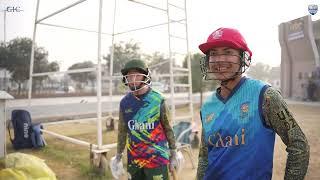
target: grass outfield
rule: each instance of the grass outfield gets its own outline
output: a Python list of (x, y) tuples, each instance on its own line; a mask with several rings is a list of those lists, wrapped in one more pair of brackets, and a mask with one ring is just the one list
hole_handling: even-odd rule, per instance
[[(110, 172), (107, 172), (106, 176), (100, 176), (90, 167), (89, 158), (89, 150), (81, 146), (69, 143), (58, 139), (49, 135), (45, 135), (48, 146), (40, 150), (21, 150), (21, 152), (35, 155), (45, 160), (46, 164), (55, 172), (58, 179), (62, 179), (71, 180), (75, 179), (79, 180), (96, 179), (112, 179)], [(320, 122), (319, 124), (320, 116), (320, 106), (294, 105), (291, 104), (290, 106), (295, 118), (305, 133), (309, 141), (311, 154), (309, 167), (306, 179), (315, 180), (320, 178)], [(96, 125), (93, 121), (86, 123), (82, 123), (47, 125), (45, 129), (61, 134), (83, 140), (96, 144)], [(277, 180), (283, 179), (286, 160), (286, 155), (285, 146), (277, 136), (274, 159), (274, 170), (273, 179)], [(182, 172), (178, 175), (181, 180), (195, 179), (196, 169), (192, 169), (191, 164), (187, 156), (185, 156), (186, 160), (185, 166)], [(103, 143), (115, 143), (117, 139), (116, 131), (106, 132), (103, 126)], [(7, 153), (14, 152), (10, 142), (8, 139), (7, 144)], [(199, 109), (195, 107), (195, 120), (199, 123)], [(115, 153), (115, 148), (108, 153), (108, 158), (112, 157)], [(178, 114), (182, 114), (188, 110), (184, 108), (177, 111)], [(198, 149), (194, 149), (195, 159), (197, 159), (198, 153)], [(124, 176), (122, 179), (126, 179)]]

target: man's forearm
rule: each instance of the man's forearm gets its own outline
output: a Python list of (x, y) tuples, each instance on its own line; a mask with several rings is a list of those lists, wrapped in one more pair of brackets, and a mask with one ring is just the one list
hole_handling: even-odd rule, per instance
[[(287, 180), (294, 180), (292, 179), (299, 180), (303, 180), (307, 172), (309, 161), (309, 148), (308, 144), (304, 138), (305, 137), (298, 134), (303, 131), (300, 130), (292, 130), (292, 134), (297, 134), (292, 136), (297, 136), (295, 142), (292, 143), (292, 145), (287, 147), (288, 156), (287, 157), (286, 170), (284, 179)], [(301, 129), (298, 127), (297, 127), (297, 128)]]
[(204, 134), (202, 132), (201, 139), (201, 143), (199, 151), (198, 164), (197, 175), (196, 179), (198, 180), (202, 180), (205, 174), (206, 168), (207, 170), (208, 162), (208, 153), (207, 146), (205, 144)]
[(170, 118), (169, 111), (164, 101), (161, 105), (161, 116), (160, 114), (161, 123), (164, 129), (167, 139), (169, 146), (170, 149), (176, 149), (176, 142), (174, 133), (170, 124)]
[(293, 116), (289, 110), (287, 105), (282, 97), (279, 92), (269, 87), (264, 94), (263, 110), (263, 114), (265, 118), (266, 125), (273, 129), (280, 137), (284, 143), (287, 147), (286, 150), (288, 153), (286, 166), (286, 170), (284, 179), (287, 180), (295, 179), (300, 180), (304, 179), (306, 174), (309, 162), (309, 147), (308, 142), (303, 132), (297, 123)]
[(127, 129), (124, 123), (123, 119), (123, 115), (121, 111), (119, 113), (118, 129), (118, 133), (117, 148), (117, 153), (119, 154), (123, 153), (124, 147), (125, 149), (127, 134)]

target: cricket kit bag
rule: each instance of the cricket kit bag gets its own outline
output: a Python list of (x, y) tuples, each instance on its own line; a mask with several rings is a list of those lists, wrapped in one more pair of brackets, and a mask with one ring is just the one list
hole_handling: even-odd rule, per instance
[[(30, 114), (27, 110), (14, 110), (12, 111), (11, 122), (9, 122), (7, 127), (8, 129), (10, 139), (12, 143), (14, 149), (16, 150), (28, 148), (37, 148), (45, 146), (45, 142), (44, 139), (41, 134), (42, 134), (41, 129), (43, 128), (41, 124), (40, 123), (34, 124), (32, 124), (32, 122)], [(13, 131), (14, 133), (14, 137), (12, 138), (10, 131), (10, 124), (12, 124)]]

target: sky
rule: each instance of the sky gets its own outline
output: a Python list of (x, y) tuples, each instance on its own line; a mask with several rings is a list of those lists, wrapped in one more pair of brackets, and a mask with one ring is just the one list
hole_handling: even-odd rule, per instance
[[(261, 62), (273, 66), (279, 66), (281, 58), (281, 51), (278, 39), (278, 27), (280, 23), (289, 21), (309, 14), (308, 9), (308, 4), (317, 4), (320, 8), (320, 0), (284, 0), (280, 1), (272, 0), (265, 1), (249, 0), (236, 1), (232, 0), (214, 1), (216, 0), (187, 0), (187, 8), (189, 47), (190, 53), (200, 53), (198, 45), (205, 42), (209, 34), (219, 27), (229, 27), (238, 29), (245, 38), (249, 47), (253, 53), (252, 63)], [(63, 70), (74, 63), (86, 60), (92, 60), (97, 59), (97, 34), (85, 32), (64, 29), (42, 25), (37, 26), (36, 42), (38, 46), (42, 46), (49, 51), (49, 61), (58, 61)], [(3, 10), (9, 7), (19, 7), (20, 12), (6, 12), (6, 41), (19, 37), (28, 37), (32, 38), (36, 6), (36, 0), (0, 0), (0, 36), (0, 41), (4, 41), (4, 14)], [(125, 0), (117, 0), (117, 9), (115, 19), (115, 32), (117, 33), (132, 29), (166, 22), (168, 18), (164, 12)], [(97, 31), (98, 27), (98, 0), (89, 0), (53, 17), (47, 19), (41, 22)], [(115, 42), (138, 42), (141, 47), (142, 53), (150, 54), (153, 52), (158, 51), (165, 54), (168, 53), (168, 30), (167, 26), (158, 26), (158, 27), (127, 33), (115, 36)], [(74, 0), (41, 0), (40, 5), (38, 19), (42, 18), (51, 13), (76, 1)], [(102, 31), (111, 34), (112, 32), (114, 3), (110, 0), (103, 2), (103, 12)], [(175, 52), (183, 52), (187, 49), (185, 41), (172, 38), (171, 47)], [(108, 54), (112, 40), (110, 35), (102, 35), (102, 55)], [(170, 33), (176, 36), (185, 36), (185, 30), (183, 25), (172, 25)], [(163, 0), (139, 0), (158, 7), (167, 8)], [(183, 12), (177, 9), (171, 8), (170, 18), (175, 19), (180, 19), (184, 17)], [(169, 0), (173, 4), (183, 5), (183, 0)], [(315, 20), (320, 19), (320, 11), (311, 18)]]

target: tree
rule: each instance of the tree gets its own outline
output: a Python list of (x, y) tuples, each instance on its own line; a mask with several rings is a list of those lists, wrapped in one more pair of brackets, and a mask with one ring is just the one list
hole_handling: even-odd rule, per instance
[[(93, 72), (83, 72), (79, 73), (73, 73), (68, 75), (71, 77), (72, 81), (73, 80), (77, 82), (78, 82), (78, 87), (81, 88), (82, 88), (81, 84), (83, 83), (87, 83), (88, 81), (92, 83), (92, 87), (94, 86), (94, 82), (96, 79), (96, 74)], [(83, 61), (85, 62), (77, 63), (76, 63), (69, 67), (68, 70), (77, 69), (90, 68), (95, 67), (95, 66), (92, 61)]]
[(8, 53), (8, 59), (6, 59), (6, 66), (5, 68), (9, 70), (12, 74), (11, 78), (18, 84), (18, 93), (20, 96), (21, 88), (21, 84), (26, 81), (29, 77), (29, 71), (31, 52), (32, 41), (31, 39), (23, 38), (16, 38), (18, 39), (14, 39), (9, 42), (7, 47)]
[[(48, 53), (44, 48), (40, 47), (38, 48), (37, 49), (37, 53), (35, 53), (35, 58), (34, 56), (35, 61), (34, 66), (34, 71), (35, 73), (52, 72), (59, 71), (59, 65), (57, 62), (53, 62), (49, 63), (48, 58)], [(42, 89), (43, 85), (43, 81), (48, 79), (49, 78), (46, 74), (46, 76), (39, 76), (34, 78), (35, 82), (34, 85), (36, 85), (38, 84), (40, 89)]]
[(151, 55), (144, 55), (147, 62), (148, 62), (148, 66), (154, 71), (155, 71), (160, 74), (167, 73), (169, 73), (169, 59), (164, 57), (164, 55), (159, 52), (155, 52)]
[(5, 44), (4, 43), (0, 43), (0, 68), (4, 68), (7, 66), (6, 62), (7, 64), (8, 55), (8, 51)]
[[(190, 55), (191, 66), (192, 82), (192, 88), (193, 92), (200, 92), (204, 91), (211, 90), (217, 85), (216, 81), (208, 81), (207, 83), (203, 83), (201, 70), (200, 67), (200, 61), (202, 57), (203, 59), (203, 55), (199, 53), (194, 54)], [(183, 67), (187, 68), (187, 57), (186, 57), (183, 63)], [(185, 81), (186, 83), (186, 78)]]
[(247, 72), (248, 76), (254, 78), (259, 79), (263, 81), (268, 81), (269, 79), (271, 68), (269, 65), (259, 62), (254, 65), (251, 65), (248, 71)]
[(49, 63), (47, 67), (48, 67), (48, 72), (55, 71), (59, 71), (60, 69), (59, 64), (55, 61), (50, 63)]
[[(190, 55), (191, 66), (192, 80), (192, 88), (193, 92), (200, 92), (201, 87), (201, 83), (202, 77), (200, 67), (200, 60), (202, 56), (202, 55), (198, 53), (196, 54)], [(183, 67), (187, 68), (187, 57), (186, 57), (183, 63)]]
[[(124, 66), (127, 62), (133, 59), (141, 59), (140, 48), (138, 43), (135, 43), (131, 42), (125, 43), (121, 41), (119, 44), (114, 44), (114, 49), (113, 68), (113, 72), (118, 73)], [(110, 64), (111, 55), (109, 53), (107, 56), (103, 57), (107, 62), (106, 65)]]
[[(31, 56), (32, 40), (29, 38), (17, 38), (10, 41), (8, 45), (4, 45), (5, 49), (6, 49), (7, 53), (6, 55), (0, 55), (1, 58), (3, 58), (3, 67), (10, 71), (12, 75), (11, 77), (18, 85), (18, 95), (21, 91), (21, 84), (26, 81), (29, 77), (30, 58)], [(34, 72), (38, 72), (59, 71), (59, 66), (55, 61), (51, 66), (48, 60), (48, 52), (44, 48), (35, 46), (34, 57)], [(36, 80), (40, 82), (40, 86), (42, 86), (42, 81), (49, 77), (46, 76), (42, 77), (38, 77)], [(0, 53), (4, 51), (0, 50)], [(3, 49), (3, 45), (2, 47), (1, 49)]]

